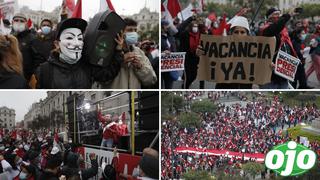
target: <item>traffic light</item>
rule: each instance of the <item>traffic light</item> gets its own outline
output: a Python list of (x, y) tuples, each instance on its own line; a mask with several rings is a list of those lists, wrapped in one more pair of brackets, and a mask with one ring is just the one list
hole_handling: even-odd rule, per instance
[(101, 66), (108, 66), (113, 59), (113, 55), (115, 50), (116, 45), (117, 45), (114, 39), (116, 38), (118, 33), (125, 28), (126, 24), (122, 18), (114, 12), (110, 11), (104, 11), (106, 12), (101, 12), (95, 15), (88, 25), (85, 35), (84, 41), (85, 46), (84, 50), (85, 55), (89, 60), (90, 64)]

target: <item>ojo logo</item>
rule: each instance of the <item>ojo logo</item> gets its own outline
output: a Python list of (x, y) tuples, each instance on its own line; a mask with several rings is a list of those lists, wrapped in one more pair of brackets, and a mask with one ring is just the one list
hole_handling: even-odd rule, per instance
[(284, 144), (279, 145), (275, 147), (270, 151), (267, 154), (265, 158), (265, 163), (266, 167), (277, 172), (278, 173), (282, 176), (294, 176), (305, 173), (315, 165), (317, 158), (316, 153), (304, 146), (296, 143), (297, 142), (291, 141)]

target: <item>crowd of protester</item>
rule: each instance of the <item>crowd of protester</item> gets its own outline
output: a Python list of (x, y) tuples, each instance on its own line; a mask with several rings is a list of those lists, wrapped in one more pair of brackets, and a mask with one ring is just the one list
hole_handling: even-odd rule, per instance
[[(115, 38), (116, 48), (113, 50), (108, 47), (102, 47), (114, 51), (112, 59), (105, 67), (89, 63), (89, 55), (86, 49), (88, 45), (85, 40), (86, 36), (86, 30), (91, 25), (81, 18), (68, 18), (66, 11), (62, 11), (60, 23), (56, 24), (51, 19), (43, 19), (39, 25), (31, 26), (30, 25), (26, 16), (23, 12), (15, 14), (11, 22), (5, 18), (3, 21), (4, 26), (0, 29), (0, 89), (27, 89), (31, 88), (46, 89), (89, 89), (93, 88), (134, 89), (148, 88), (149, 89), (158, 88), (158, 75), (159, 63), (158, 46), (155, 42), (148, 39), (141, 39), (138, 33), (138, 23), (134, 20), (130, 18), (125, 18), (124, 21), (126, 25), (125, 29)], [(71, 32), (75, 36), (70, 35)]]
[[(200, 53), (204, 49), (200, 45), (200, 38), (201, 34), (216, 35), (221, 36), (230, 35), (255, 36), (276, 37), (276, 42), (275, 55), (273, 58), (273, 68), (276, 60), (277, 52), (281, 50), (301, 60), (295, 76), (294, 82), (290, 82), (286, 79), (272, 72), (271, 83), (253, 87), (253, 84), (227, 83), (217, 83), (215, 86), (216, 89), (250, 89), (254, 88), (271, 89), (284, 89), (295, 88), (306, 89), (313, 88), (308, 85), (307, 80), (310, 75), (315, 72), (317, 81), (320, 81), (319, 70), (318, 63), (320, 59), (320, 22), (312, 21), (308, 19), (304, 19), (298, 16), (301, 12), (293, 9), (288, 12), (282, 12), (276, 8), (271, 8), (266, 11), (265, 18), (261, 19), (255, 20), (255, 25), (249, 24), (249, 19), (245, 18), (251, 9), (243, 8), (236, 15), (230, 14), (217, 14), (210, 12), (207, 18), (204, 14), (194, 12), (192, 16), (183, 20), (176, 17), (172, 23), (168, 19), (164, 13), (161, 23), (161, 53), (182, 52), (186, 52), (185, 61), (185, 69), (182, 76), (183, 82), (181, 88), (190, 88), (191, 84), (196, 80)], [(172, 89), (175, 81), (180, 80), (178, 71), (162, 72), (162, 88), (168, 89)], [(306, 58), (311, 57), (311, 66), (306, 69)], [(200, 81), (200, 88), (203, 89), (205, 81)], [(307, 53), (307, 57), (302, 55)]]
[[(237, 103), (227, 106), (222, 103), (217, 104), (218, 108), (215, 113), (211, 113), (207, 112), (199, 114), (199, 120), (201, 123), (199, 127), (187, 127), (183, 128), (178, 121), (172, 120), (166, 120), (162, 121), (162, 140), (161, 153), (162, 177), (168, 178), (179, 178), (185, 172), (189, 170), (206, 170), (211, 172), (220, 167), (227, 167), (227, 171), (239, 167), (239, 164), (249, 161), (255, 161), (255, 159), (244, 160), (243, 158), (229, 157), (224, 155), (216, 156), (205, 154), (184, 153), (173, 151), (178, 147), (186, 147), (204, 149), (209, 149), (227, 150), (242, 153), (261, 153), (265, 154), (273, 147), (291, 140), (290, 135), (285, 129), (298, 125), (300, 123), (306, 123), (310, 124), (315, 118), (319, 118), (320, 112), (315, 105), (308, 105), (300, 107), (291, 107), (282, 103), (276, 95), (271, 101), (259, 97), (264, 95), (260, 93), (254, 93), (255, 101), (248, 101), (248, 97), (242, 93), (234, 92), (226, 92), (222, 94), (239, 97), (239, 101), (243, 101), (244, 103)], [(316, 142), (310, 142), (308, 147), (320, 153), (320, 144)], [(208, 92), (208, 97), (214, 97), (218, 96), (222, 93)], [(217, 102), (215, 98), (211, 98), (212, 102)]]
[(98, 165), (97, 155), (93, 153), (89, 154), (89, 159), (88, 163), (84, 158), (79, 149), (80, 145), (72, 143), (70, 139), (69, 142), (63, 142), (62, 137), (59, 137), (57, 133), (53, 134), (49, 130), (36, 131), (29, 131), (21, 129), (11, 130), (5, 129), (1, 129), (0, 134), (0, 180), (42, 180), (46, 179), (51, 180), (84, 180), (92, 178), (100, 178), (100, 180), (115, 179), (136, 179), (147, 180), (158, 179), (159, 167), (159, 155), (157, 151), (151, 148), (145, 148), (141, 157), (137, 171), (131, 175), (127, 174), (124, 174), (123, 169), (120, 169), (119, 165), (120, 161), (115, 151), (111, 166), (105, 162), (102, 162)]

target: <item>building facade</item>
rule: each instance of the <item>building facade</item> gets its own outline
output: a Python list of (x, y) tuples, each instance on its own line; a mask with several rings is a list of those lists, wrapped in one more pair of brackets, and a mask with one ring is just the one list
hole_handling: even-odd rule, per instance
[(20, 10), (20, 12), (25, 14), (28, 19), (30, 18), (35, 26), (38, 27), (39, 27), (42, 20), (45, 19), (50, 19), (53, 23), (57, 24), (60, 16), (60, 12), (59, 7), (55, 8), (52, 12), (39, 11), (35, 11), (30, 9), (26, 6), (23, 6)]
[(143, 32), (152, 30), (152, 29), (158, 25), (159, 21), (159, 13), (155, 12), (151, 12), (148, 8), (144, 7), (145, 8), (141, 9), (139, 13), (131, 16), (129, 17), (131, 18), (138, 22), (138, 31), (139, 31)]
[(11, 129), (15, 127), (15, 115), (16, 117), (15, 110), (13, 109), (11, 109), (5, 106), (1, 107), (0, 108), (0, 126), (3, 128)]

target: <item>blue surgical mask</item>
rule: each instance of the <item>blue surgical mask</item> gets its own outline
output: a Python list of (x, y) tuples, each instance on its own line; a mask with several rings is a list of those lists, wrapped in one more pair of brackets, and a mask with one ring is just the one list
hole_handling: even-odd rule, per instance
[(51, 27), (47, 26), (45, 26), (41, 27), (41, 29), (42, 33), (46, 35), (50, 33), (51, 31)]
[(138, 32), (128, 32), (127, 31), (125, 40), (127, 45), (132, 45), (137, 44), (139, 36), (137, 33)]
[(306, 39), (307, 34), (303, 34), (302, 36), (301, 34), (300, 40), (303, 41)]
[(23, 180), (27, 179), (27, 174), (23, 172), (20, 172), (19, 179)]

